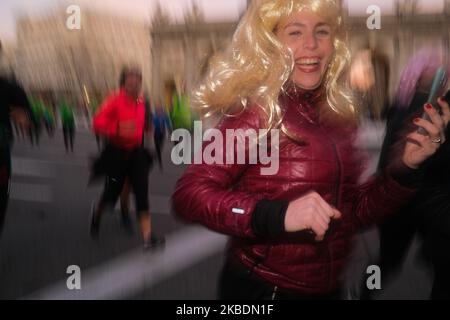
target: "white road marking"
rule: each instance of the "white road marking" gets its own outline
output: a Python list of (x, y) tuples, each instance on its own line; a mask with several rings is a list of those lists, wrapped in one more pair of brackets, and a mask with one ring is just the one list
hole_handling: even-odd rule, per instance
[[(23, 299), (44, 300), (86, 300), (109, 299), (122, 299), (131, 297), (193, 266), (207, 258), (225, 249), (227, 237), (207, 230), (201, 227), (187, 227), (168, 236), (164, 250), (146, 253), (139, 249), (132, 251), (103, 264), (87, 270), (81, 270), (81, 290), (69, 290), (65, 279), (55, 284), (34, 293)], [(73, 264), (78, 264), (75, 260)]]

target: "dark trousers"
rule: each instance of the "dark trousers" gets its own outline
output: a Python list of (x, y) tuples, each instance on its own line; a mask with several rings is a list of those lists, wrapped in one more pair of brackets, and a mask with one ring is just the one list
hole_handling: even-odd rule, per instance
[(0, 236), (3, 229), (6, 213), (8, 203), (9, 195), (9, 189), (11, 173), (11, 165), (10, 150), (8, 146), (0, 147)]
[(238, 262), (235, 262), (232, 258), (228, 258), (222, 271), (219, 282), (219, 299), (222, 300), (340, 300), (340, 295), (338, 290), (328, 294), (320, 295), (308, 295), (281, 289), (265, 281)]
[(148, 178), (151, 162), (151, 157), (145, 148), (139, 148), (132, 150), (124, 150), (112, 146), (108, 146), (107, 155), (107, 174), (104, 191), (101, 200), (104, 205), (115, 205), (122, 191), (126, 178), (128, 178), (135, 196), (137, 212), (149, 211), (148, 188)]
[(63, 134), (65, 147), (66, 151), (68, 151), (70, 145), (70, 149), (73, 153), (74, 146), (75, 127), (64, 126), (63, 127)]
[(161, 168), (162, 166), (162, 150), (164, 145), (165, 135), (166, 134), (160, 133), (159, 133), (155, 131), (154, 138), (155, 147), (158, 159), (158, 163)]
[(100, 151), (102, 146), (101, 142), (102, 144), (101, 136), (97, 134), (95, 134), (97, 146)]
[(31, 144), (34, 146), (34, 145), (38, 146), (39, 145), (40, 133), (40, 129), (41, 129), (40, 125), (35, 123), (28, 129), (28, 135), (30, 139)]
[(47, 121), (45, 122), (45, 126), (47, 133), (49, 137), (53, 137), (54, 133), (54, 129), (55, 129), (53, 124)]

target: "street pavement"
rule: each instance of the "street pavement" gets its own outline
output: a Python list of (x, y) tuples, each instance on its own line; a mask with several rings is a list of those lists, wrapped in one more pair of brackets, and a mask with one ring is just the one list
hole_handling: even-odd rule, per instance
[[(102, 184), (87, 187), (89, 174), (88, 169), (89, 159), (98, 153), (95, 139), (84, 127), (76, 134), (74, 154), (66, 154), (61, 133), (57, 131), (52, 140), (43, 132), (39, 146), (31, 146), (30, 142), (18, 139), (15, 143), (13, 154), (13, 172), (10, 201), (3, 236), (0, 242), (0, 299), (18, 299), (32, 296), (36, 298), (100, 298), (104, 296), (110, 298), (167, 298), (172, 296), (187, 299), (203, 298), (214, 299), (216, 292), (216, 281), (226, 238), (213, 234), (220, 241), (205, 253), (194, 259), (182, 248), (188, 241), (177, 236), (182, 230), (189, 230), (193, 228), (178, 220), (171, 212), (169, 199), (177, 180), (185, 168), (172, 165), (170, 158), (170, 142), (167, 141), (164, 156), (164, 167), (162, 172), (155, 165), (150, 176), (150, 200), (155, 233), (167, 236), (167, 254), (171, 253), (170, 248), (180, 247), (187, 261), (192, 261), (184, 266), (185, 270), (173, 270), (171, 274), (157, 274), (130, 289), (129, 296), (124, 296), (119, 292), (104, 292), (97, 297), (95, 293), (98, 288), (107, 288), (118, 279), (110, 279), (105, 283), (94, 281), (91, 270), (111, 270), (122, 262), (131, 266), (142, 256), (151, 260), (152, 253), (143, 253), (135, 216), (133, 213), (134, 232), (131, 236), (121, 227), (118, 210), (107, 214), (102, 221), (99, 241), (92, 240), (89, 235), (90, 210), (92, 201), (98, 198), (102, 189)], [(68, 291), (65, 282), (69, 275), (66, 271), (69, 265), (78, 265), (81, 270), (83, 287), (89, 288), (88, 279), (95, 286), (92, 292), (83, 289), (77, 294)], [(169, 282), (176, 276), (186, 279), (175, 283), (181, 284), (186, 283), (183, 290), (173, 290)], [(214, 267), (207, 272), (195, 266), (207, 262)], [(208, 236), (212, 234), (200, 227), (194, 235), (200, 241), (202, 232)], [(166, 259), (162, 269), (168, 269), (172, 259)], [(59, 283), (65, 284), (56, 290), (48, 290)], [(201, 244), (189, 250), (202, 250)], [(150, 290), (147, 286), (158, 286), (158, 290)], [(205, 285), (199, 285), (199, 277)], [(130, 252), (139, 253), (131, 257)], [(210, 279), (204, 278), (209, 273)]]

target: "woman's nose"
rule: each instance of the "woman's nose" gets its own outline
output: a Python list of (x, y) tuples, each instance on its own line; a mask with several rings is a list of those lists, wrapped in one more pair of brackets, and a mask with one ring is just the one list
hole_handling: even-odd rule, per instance
[(317, 40), (314, 34), (306, 34), (304, 38), (304, 45), (303, 45), (305, 49), (313, 50), (317, 48)]

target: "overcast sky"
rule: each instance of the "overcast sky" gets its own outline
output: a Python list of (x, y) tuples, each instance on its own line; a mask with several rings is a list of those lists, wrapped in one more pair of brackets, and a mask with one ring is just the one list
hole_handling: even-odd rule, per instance
[[(0, 39), (11, 41), (15, 41), (15, 20), (18, 14), (27, 14), (31, 15), (44, 14), (53, 8), (63, 8), (69, 4), (77, 4), (81, 7), (89, 7), (116, 14), (134, 17), (148, 20), (151, 15), (152, 10), (158, 0), (50, 0), (0, 0)], [(206, 19), (210, 21), (217, 20), (225, 21), (236, 20), (244, 9), (246, 4), (246, 0), (194, 0), (204, 12)], [(366, 8), (370, 5), (375, 4), (380, 6), (383, 14), (389, 14), (393, 12), (393, 0), (347, 0), (351, 14), (365, 14)], [(181, 18), (184, 10), (193, 2), (190, 0), (159, 0), (163, 8), (176, 18)], [(428, 12), (436, 12), (442, 10), (443, 6), (443, 0), (420, 0), (420, 10)]]

